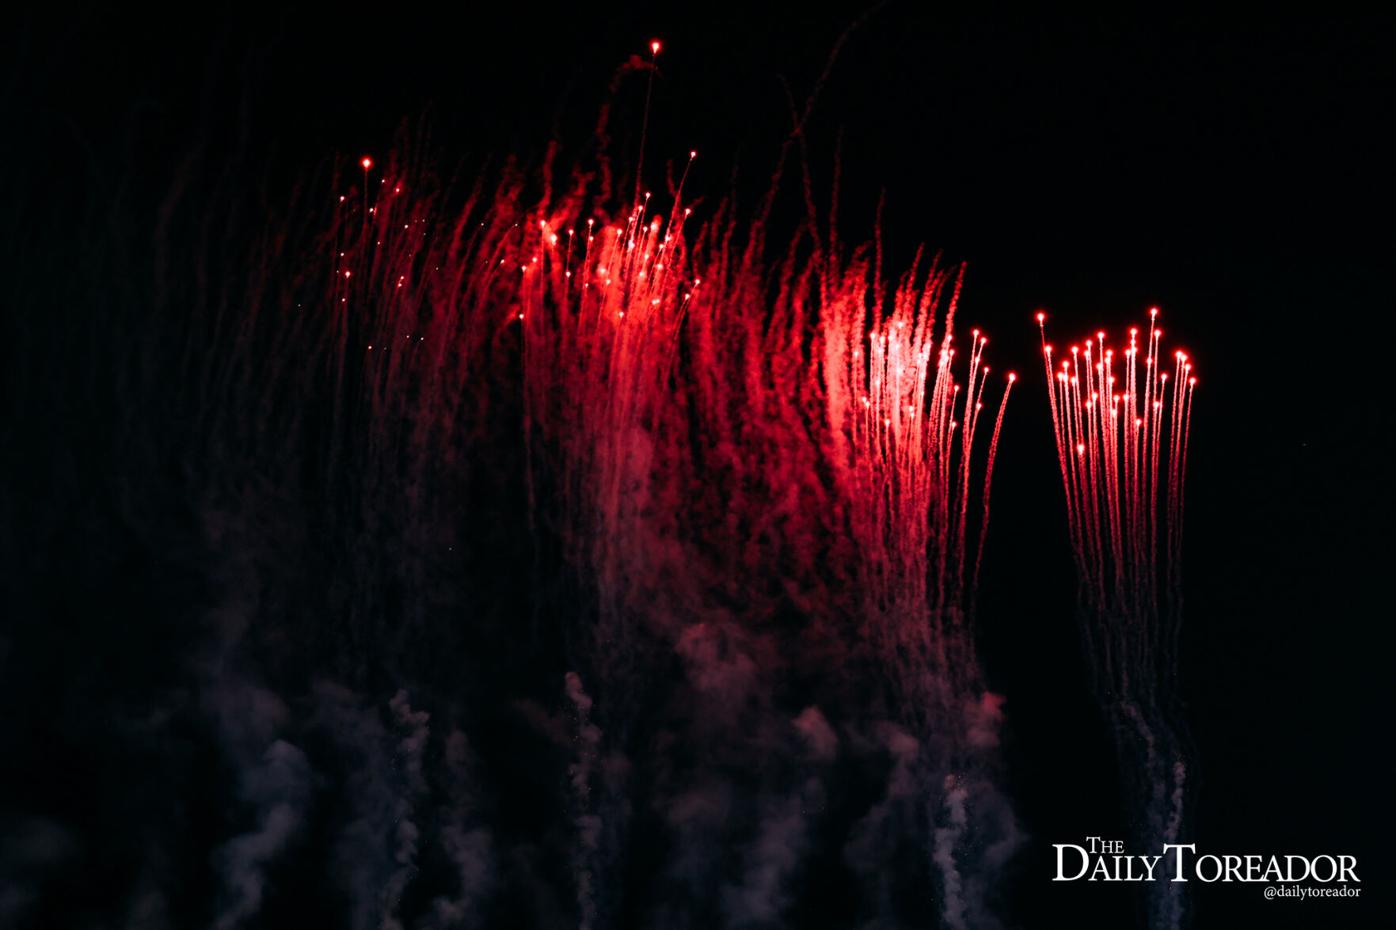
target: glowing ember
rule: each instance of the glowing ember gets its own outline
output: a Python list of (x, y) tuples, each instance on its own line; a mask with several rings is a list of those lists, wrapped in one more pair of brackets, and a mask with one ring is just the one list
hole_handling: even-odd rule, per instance
[[(1174, 350), (1171, 365), (1163, 351), (1157, 308), (1151, 308), (1147, 337), (1132, 327), (1118, 349), (1107, 342), (1104, 330), (1070, 348), (1070, 357), (1057, 360), (1045, 336), (1045, 314), (1037, 313), (1057, 456), (1066, 497), (1069, 532), (1078, 573), (1085, 639), (1097, 691), (1110, 722), (1138, 838), (1147, 844), (1176, 843), (1183, 828), (1187, 779), (1187, 743), (1178, 696), (1175, 690), (1182, 597), (1181, 568), (1184, 490), (1192, 400), (1197, 381), (1186, 352)], [(1147, 888), (1153, 927), (1181, 927), (1184, 915), (1183, 890), (1172, 882)]]
[[(1045, 336), (1045, 314), (1037, 314), (1060, 470), (1065, 488), (1072, 543), (1086, 596), (1095, 610), (1144, 617), (1157, 616), (1163, 601), (1176, 599), (1181, 550), (1183, 490), (1192, 399), (1197, 382), (1186, 352), (1173, 352), (1172, 372), (1166, 371), (1155, 307), (1150, 314), (1149, 333), (1141, 346), (1138, 329), (1131, 329), (1119, 353), (1105, 342), (1104, 331), (1071, 348), (1071, 357), (1057, 364)], [(1158, 545), (1162, 536), (1164, 572), (1160, 577)]]

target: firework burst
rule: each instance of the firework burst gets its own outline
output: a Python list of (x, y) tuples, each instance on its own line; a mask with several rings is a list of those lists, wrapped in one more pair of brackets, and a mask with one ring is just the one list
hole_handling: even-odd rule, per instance
[[(652, 808), (706, 818), (714, 792), (740, 799), (748, 816), (666, 826), (721, 867), (683, 881), (697, 919), (712, 924), (772, 920), (803, 855), (794, 851), (819, 829), (858, 836), (853, 880), (867, 883), (869, 913), (939, 913), (951, 927), (984, 921), (997, 871), (1016, 844), (1016, 828), (992, 771), (1000, 702), (982, 684), (971, 621), (994, 463), (1012, 377), (990, 372), (981, 331), (955, 332), (962, 270), (919, 259), (898, 279), (885, 276), (879, 242), (847, 248), (812, 218), (787, 241), (768, 234), (779, 174), (752, 217), (726, 201), (700, 209), (684, 192), (696, 152), (669, 164), (664, 187), (614, 183), (602, 128), (594, 164), (476, 174), (462, 187), (438, 181), (416, 138), (383, 155), (356, 155), (302, 188), (227, 277), (234, 283), (179, 330), (176, 415), (198, 423), (178, 455), (215, 495), (232, 501), (258, 487), (290, 488), (304, 510), (291, 516), (324, 537), (321, 578), (301, 615), (335, 619), (309, 635), (333, 644), (336, 664), (352, 673), (422, 651), (442, 619), (441, 590), (468, 589), (448, 619), (465, 641), (497, 635), (490, 663), (557, 663), (555, 711), (569, 742), (559, 799), (577, 926), (611, 927), (630, 906), (634, 822)], [(893, 761), (884, 801), (839, 826), (816, 815), (840, 752)], [(496, 566), (508, 557), (534, 582), (509, 605), (509, 630), (474, 630), (471, 595), (492, 585), (458, 579), (472, 559)], [(917, 849), (916, 874), (940, 891), (889, 898), (881, 865)], [(379, 921), (413, 906), (397, 869)], [(493, 554), (493, 519), (526, 538), (516, 551)], [(421, 665), (451, 671), (452, 658), (420, 656)], [(625, 67), (653, 79), (653, 58)], [(664, 739), (685, 752), (648, 755)]]
[[(1058, 464), (1065, 494), (1070, 538), (1077, 570), (1082, 627), (1097, 689), (1111, 723), (1121, 757), (1122, 775), (1139, 839), (1152, 845), (1177, 841), (1183, 825), (1188, 756), (1176, 685), (1182, 602), (1181, 570), (1184, 488), (1193, 397), (1198, 382), (1186, 351), (1164, 352), (1157, 308), (1152, 308), (1146, 335), (1133, 327), (1117, 351), (1102, 330), (1058, 354), (1046, 340), (1045, 313), (1037, 313)], [(1184, 918), (1182, 895), (1171, 884), (1151, 886), (1150, 919), (1158, 927), (1178, 927)]]

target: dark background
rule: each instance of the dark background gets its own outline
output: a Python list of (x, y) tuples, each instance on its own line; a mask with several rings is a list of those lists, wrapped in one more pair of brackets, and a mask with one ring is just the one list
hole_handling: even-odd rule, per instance
[[(922, 241), (969, 265), (963, 315), (991, 333), (993, 363), (1023, 375), (1005, 427), (979, 616), (989, 685), (1007, 696), (1010, 790), (1031, 838), (1015, 881), (1013, 921), (1022, 926), (1124, 926), (1133, 907), (1124, 893), (1097, 885), (1050, 883), (1051, 845), (1121, 832), (1111, 755), (1085, 676), (1072, 610), (1073, 587), (1031, 313), (1045, 307), (1059, 344), (1102, 326), (1118, 331), (1161, 305), (1165, 327), (1192, 353), (1200, 375), (1189, 478), (1183, 685), (1201, 762), (1195, 840), (1203, 852), (1356, 854), (1364, 884), (1360, 901), (1262, 901), (1259, 886), (1194, 886), (1197, 927), (1386, 925), (1390, 920), (1390, 491), (1389, 318), (1393, 308), (1389, 127), (1393, 115), (1389, 28), (1335, 17), (1237, 20), (1163, 14), (1135, 19), (981, 16), (889, 3), (849, 35), (817, 102), (809, 137), (816, 190), (827, 190), (841, 146), (842, 231), (849, 240), (870, 235), (878, 196), (894, 268)], [(132, 204), (153, 200), (189, 149), (247, 145), (249, 183), (283, 184), (331, 154), (385, 151), (403, 120), (430, 111), (435, 143), (458, 155), (538, 152), (547, 141), (587, 132), (614, 68), (656, 36), (663, 41), (648, 151), (703, 154), (690, 184), (721, 195), (732, 183), (748, 201), (762, 190), (791, 120), (782, 81), (803, 102), (844, 30), (859, 15), (792, 11), (575, 7), (559, 12), (521, 4), (429, 14), (393, 9), (140, 15), (83, 11), (20, 20), (5, 41), (3, 154), (59, 217), (78, 217), (118, 178)], [(119, 600), (108, 605), (112, 623), (134, 623)], [(60, 254), (66, 246), (51, 230), (39, 247)], [(118, 766), (107, 778), (140, 780)]]

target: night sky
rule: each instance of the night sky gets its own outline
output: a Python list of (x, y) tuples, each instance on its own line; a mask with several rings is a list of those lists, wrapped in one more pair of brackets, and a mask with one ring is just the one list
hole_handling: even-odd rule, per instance
[[(1127, 835), (1113, 751), (1087, 673), (1033, 313), (1045, 308), (1057, 342), (1141, 323), (1152, 305), (1201, 371), (1189, 457), (1181, 691), (1198, 771), (1189, 840), (1206, 852), (1357, 856), (1360, 900), (1264, 901), (1258, 884), (1193, 885), (1194, 927), (1389, 925), (1391, 496), (1390, 317), (1393, 312), (1390, 27), (1334, 17), (1219, 20), (1200, 14), (1078, 20), (967, 13), (892, 2), (866, 15), (793, 10), (507, 5), (426, 13), (389, 8), (159, 14), (50, 9), (9, 23), (0, 42), (0, 327), (0, 927), (381, 926), (386, 886), (402, 926), (578, 927), (567, 834), (576, 704), (564, 685), (584, 610), (562, 580), (563, 546), (527, 519), (517, 396), (495, 389), (468, 479), (450, 484), (447, 462), (423, 470), (453, 508), (430, 541), (451, 554), (417, 557), (411, 527), (356, 516), (361, 498), (419, 491), (321, 460), (323, 412), (310, 401), (296, 454), (262, 462), (226, 436), (258, 437), (259, 408), (207, 406), (210, 386), (238, 382), (224, 339), (189, 322), (256, 285), (278, 288), (278, 264), (248, 265), (330, 181), (413, 140), (449, 175), (538, 163), (551, 142), (573, 159), (609, 103), (615, 151), (636, 150), (644, 80), (611, 81), (619, 66), (661, 39), (645, 145), (649, 171), (699, 151), (687, 189), (702, 209), (730, 196), (740, 218), (766, 193), (782, 142), (827, 65), (803, 140), (811, 190), (823, 210), (838, 174), (840, 235), (861, 242), (880, 224), (888, 268), (903, 269), (921, 244), (967, 267), (960, 319), (990, 332), (993, 365), (1020, 373), (1003, 431), (975, 627), (986, 687), (1005, 697), (1000, 784), (1026, 840), (996, 881), (991, 904), (1006, 927), (1142, 926), (1134, 888), (1052, 882), (1052, 844)], [(661, 685), (679, 666), (654, 669), (636, 727), (679, 741), (637, 739), (626, 855), (604, 926), (937, 926), (934, 892), (906, 868), (895, 905), (881, 910), (848, 868), (850, 836), (827, 821), (807, 833), (772, 913), (716, 905), (671, 879), (690, 839), (664, 830), (663, 778), (704, 765), (684, 700)], [(830, 776), (830, 806), (855, 821), (887, 785), (886, 766), (849, 754)], [(754, 740), (728, 759), (733, 811), (764, 811), (753, 773), (781, 748)], [(773, 687), (778, 706), (837, 701), (820, 690), (818, 665)], [(247, 842), (279, 807), (288, 819), (285, 844), (260, 860)], [(402, 819), (418, 824), (421, 854), (407, 871), (394, 858)], [(715, 873), (734, 881), (746, 854), (717, 842)], [(800, 220), (794, 195), (773, 213), (773, 237)]]

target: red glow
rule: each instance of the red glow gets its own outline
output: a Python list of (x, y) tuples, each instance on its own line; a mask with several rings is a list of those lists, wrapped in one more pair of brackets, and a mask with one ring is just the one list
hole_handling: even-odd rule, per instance
[[(1159, 541), (1166, 566), (1176, 566), (1180, 558), (1183, 489), (1194, 379), (1186, 351), (1174, 350), (1175, 387), (1168, 390), (1169, 372), (1159, 372), (1161, 330), (1152, 323), (1158, 308), (1152, 308), (1149, 340), (1141, 372), (1140, 353), (1134, 344), (1139, 328), (1128, 329), (1130, 345), (1118, 362), (1103, 330), (1095, 333), (1101, 361), (1083, 366), (1065, 362), (1055, 378), (1050, 359), (1045, 363), (1050, 409), (1067, 506), (1070, 534), (1087, 601), (1097, 610), (1114, 618), (1152, 616), (1168, 589), (1159, 587), (1172, 576), (1159, 574)], [(1110, 406), (1093, 402), (1102, 394), (1111, 398)], [(1093, 340), (1087, 339), (1085, 357), (1090, 360)], [(1049, 356), (1043, 329), (1044, 358)], [(1176, 385), (1182, 378), (1188, 382), (1183, 390)], [(1122, 380), (1123, 391), (1113, 390)]]
[[(923, 266), (873, 314), (866, 297), (883, 272), (836, 249), (802, 251), (798, 259), (745, 259), (725, 245), (765, 231), (741, 229), (729, 211), (690, 208), (680, 189), (626, 185), (625, 202), (599, 204), (595, 219), (583, 212), (584, 197), (533, 203), (517, 190), (489, 190), (457, 214), (433, 198), (432, 183), (396, 173), (415, 159), (388, 156), (395, 184), (331, 204), (333, 253), (317, 256), (306, 276), (318, 290), (330, 279), (334, 314), (325, 314), (326, 346), (374, 346), (352, 362), (373, 366), (342, 381), (354, 396), (342, 416), (379, 416), (404, 443), (448, 441), (454, 463), (468, 423), (492, 422), (477, 410), (490, 402), (498, 359), (508, 356), (511, 404), (518, 403), (533, 464), (560, 491), (545, 496), (568, 559), (596, 593), (596, 639), (617, 639), (636, 623), (644, 588), (656, 513), (683, 514), (704, 469), (727, 475), (743, 493), (732, 514), (748, 524), (752, 512), (778, 520), (794, 545), (766, 554), (763, 540), (719, 537), (700, 541), (712, 551), (746, 553), (723, 571), (751, 571), (754, 590), (773, 564), (808, 592), (836, 582), (859, 635), (901, 657), (933, 645), (931, 677), (957, 686), (973, 674), (964, 633), (988, 523), (990, 486), (1014, 372), (992, 380), (984, 332), (952, 341), (960, 270)], [(802, 540), (830, 538), (829, 514), (838, 514), (837, 563)], [(735, 522), (713, 521), (713, 533), (745, 532)], [(807, 270), (828, 294), (802, 289)]]

